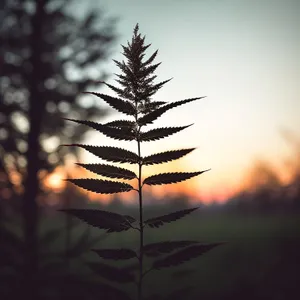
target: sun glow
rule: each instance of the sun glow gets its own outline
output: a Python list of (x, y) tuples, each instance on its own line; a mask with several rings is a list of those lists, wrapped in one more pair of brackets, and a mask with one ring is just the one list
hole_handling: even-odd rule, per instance
[(56, 170), (45, 178), (44, 184), (47, 189), (50, 189), (54, 191), (55, 192), (60, 192), (64, 189), (66, 184), (64, 180), (63, 180), (65, 177), (63, 172), (59, 169)]

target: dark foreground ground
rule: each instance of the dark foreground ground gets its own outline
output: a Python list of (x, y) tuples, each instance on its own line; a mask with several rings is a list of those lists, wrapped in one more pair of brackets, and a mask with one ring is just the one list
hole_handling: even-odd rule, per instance
[[(146, 233), (146, 243), (170, 240), (195, 240), (203, 242), (227, 242), (198, 258), (166, 270), (150, 272), (145, 278), (144, 285), (144, 293), (147, 297), (154, 295), (154, 299), (182, 299), (231, 300), (238, 299), (249, 300), (257, 299), (268, 300), (300, 299), (300, 214), (244, 215), (223, 213), (195, 214), (174, 223), (168, 224), (158, 229), (148, 229)], [(47, 274), (46, 287), (41, 288), (42, 299), (108, 299), (97, 295), (94, 288), (85, 290), (80, 289), (80, 279), (86, 280), (90, 278), (96, 280), (101, 279), (86, 266), (86, 262), (98, 262), (102, 260), (94, 253), (85, 249), (86, 240), (82, 239), (74, 253), (70, 253), (68, 262), (58, 260), (54, 253), (63, 253), (66, 242), (63, 229), (59, 233), (51, 237), (41, 245), (41, 260), (44, 265)], [(138, 233), (131, 231), (120, 233), (106, 234), (94, 228), (89, 228), (89, 239), (100, 239), (92, 248), (124, 248), (129, 247), (136, 248), (138, 240)], [(2, 272), (0, 285), (1, 299), (13, 299), (17, 285), (16, 281), (11, 279), (14, 273), (7, 268)], [(71, 244), (76, 242), (87, 229), (88, 225), (82, 224), (72, 230), (72, 239)], [(50, 218), (43, 221), (43, 228), (44, 232), (53, 227), (59, 228), (59, 222)], [(115, 283), (116, 287), (128, 291), (130, 295), (135, 295), (134, 284), (125, 284)], [(66, 268), (67, 263), (69, 275), (58, 280)], [(65, 279), (73, 276), (80, 278), (70, 283)], [(125, 264), (115, 263), (115, 266), (123, 267)], [(66, 295), (62, 298), (62, 289)], [(60, 285), (59, 292), (55, 289)], [(126, 263), (133, 264), (134, 260)], [(51, 281), (58, 282), (52, 285)]]

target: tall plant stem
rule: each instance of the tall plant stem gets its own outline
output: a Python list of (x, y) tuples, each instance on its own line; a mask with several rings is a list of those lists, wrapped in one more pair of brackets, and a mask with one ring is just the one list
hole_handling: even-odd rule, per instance
[[(142, 300), (142, 290), (143, 270), (143, 237), (144, 239), (143, 232), (143, 216), (142, 195), (142, 171), (141, 150), (141, 145), (139, 138), (137, 138), (138, 150), (138, 155), (140, 159), (138, 167), (138, 184), (139, 204), (139, 217), (140, 231), (139, 229), (140, 234), (140, 238), (139, 257), (139, 271), (138, 290), (138, 300)], [(139, 136), (140, 128), (139, 126), (138, 132), (138, 136)], [(136, 123), (137, 121), (137, 115), (136, 117)]]

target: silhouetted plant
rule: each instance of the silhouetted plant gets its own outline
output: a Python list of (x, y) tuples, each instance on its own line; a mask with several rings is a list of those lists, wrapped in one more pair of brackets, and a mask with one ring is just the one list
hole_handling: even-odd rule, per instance
[[(86, 92), (100, 98), (118, 111), (133, 117), (133, 121), (129, 120), (116, 120), (105, 124), (101, 124), (85, 120), (68, 119), (68, 120), (94, 128), (107, 136), (118, 140), (137, 141), (137, 153), (116, 147), (75, 144), (64, 146), (78, 146), (107, 161), (134, 164), (138, 166), (138, 174), (127, 169), (105, 164), (77, 164), (88, 170), (102, 176), (128, 180), (138, 179), (137, 189), (127, 183), (116, 181), (93, 179), (66, 179), (72, 183), (82, 188), (93, 192), (105, 194), (134, 191), (138, 193), (139, 205), (139, 220), (127, 215), (123, 215), (101, 210), (76, 209), (60, 210), (77, 217), (88, 224), (105, 230), (109, 233), (126, 231), (132, 229), (139, 232), (139, 248), (137, 252), (131, 249), (94, 249), (93, 251), (105, 260), (123, 260), (138, 259), (138, 271), (135, 277), (134, 264), (127, 268), (118, 268), (101, 262), (89, 263), (90, 268), (107, 280), (122, 283), (136, 282), (137, 286), (137, 299), (142, 300), (142, 285), (145, 275), (152, 271), (172, 267), (199, 256), (209, 251), (222, 243), (202, 244), (196, 241), (168, 241), (149, 244), (144, 244), (144, 230), (148, 228), (153, 229), (158, 228), (167, 223), (173, 222), (195, 211), (197, 207), (178, 211), (145, 220), (143, 218), (143, 195), (142, 190), (144, 185), (160, 185), (180, 182), (201, 174), (209, 170), (194, 172), (179, 172), (158, 174), (142, 179), (142, 167), (167, 162), (178, 159), (191, 152), (194, 148), (167, 151), (143, 157), (141, 153), (141, 143), (161, 139), (191, 126), (168, 127), (158, 128), (145, 131), (141, 129), (153, 122), (167, 111), (181, 105), (204, 98), (204, 97), (192, 98), (170, 103), (157, 101), (152, 101), (151, 97), (170, 79), (156, 84), (152, 83), (155, 78), (154, 72), (161, 63), (152, 64), (157, 54), (156, 50), (148, 59), (144, 60), (145, 50), (151, 45), (145, 45), (145, 37), (141, 37), (138, 25), (136, 25), (131, 43), (123, 47), (123, 53), (128, 62), (114, 61), (121, 70), (121, 74), (117, 75), (119, 87), (104, 83), (120, 97), (114, 97), (100, 93)], [(150, 269), (144, 270), (144, 258), (155, 258)]]

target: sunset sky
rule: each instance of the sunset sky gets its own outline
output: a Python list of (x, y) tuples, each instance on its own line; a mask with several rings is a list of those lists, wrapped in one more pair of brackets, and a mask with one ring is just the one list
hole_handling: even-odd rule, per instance
[[(135, 24), (139, 23), (141, 33), (146, 35), (146, 42), (153, 44), (148, 50), (148, 55), (159, 49), (156, 62), (163, 62), (157, 70), (158, 79), (163, 80), (173, 77), (153, 98), (159, 101), (175, 101), (193, 97), (207, 96), (206, 98), (174, 109), (158, 119), (155, 126), (179, 126), (194, 123), (192, 127), (157, 142), (142, 143), (142, 154), (147, 155), (162, 151), (183, 148), (198, 147), (195, 151), (174, 163), (161, 165), (159, 169), (147, 167), (147, 174), (171, 171), (196, 171), (211, 168), (208, 172), (177, 187), (193, 193), (195, 198), (222, 200), (236, 191), (243, 185), (246, 172), (256, 159), (264, 159), (280, 169), (282, 161), (290, 152), (290, 148), (278, 133), (284, 128), (300, 133), (300, 13), (300, 1), (282, 0), (184, 0), (145, 1), (135, 0), (103, 0), (77, 3), (76, 12), (81, 13), (88, 8), (103, 9), (107, 16), (115, 16), (120, 18), (117, 24), (119, 39), (115, 45), (111, 59), (122, 60), (120, 44), (126, 44), (131, 38)], [(86, 144), (117, 146), (136, 151), (136, 145), (128, 142), (116, 142), (93, 131), (85, 141)], [(82, 151), (82, 162), (96, 162), (95, 156)], [(112, 74), (119, 71), (111, 61), (104, 66), (106, 71)], [(106, 118), (98, 121), (104, 122), (123, 117), (120, 113), (112, 113)], [(103, 87), (97, 91), (114, 95), (109, 89)], [(111, 76), (107, 82), (114, 84), (115, 77)]]

